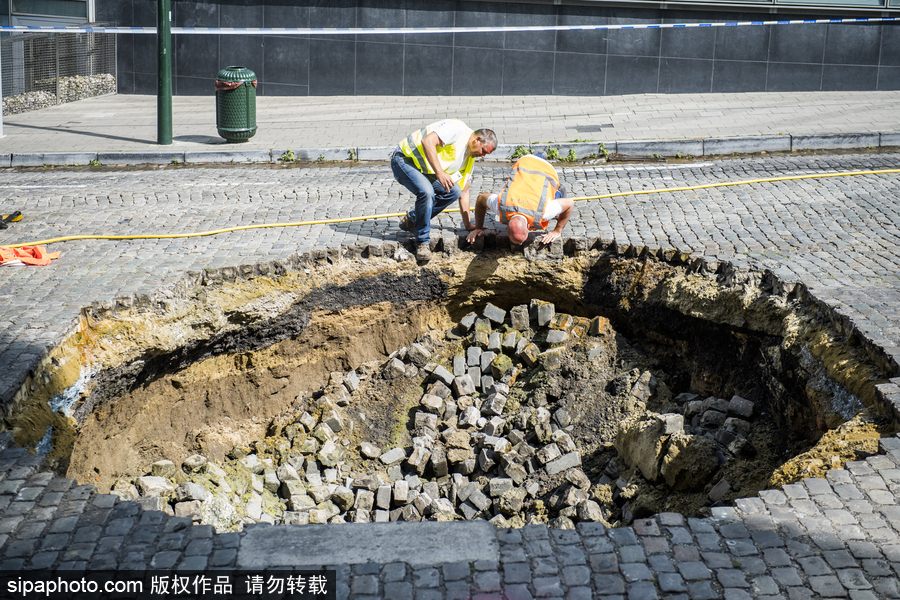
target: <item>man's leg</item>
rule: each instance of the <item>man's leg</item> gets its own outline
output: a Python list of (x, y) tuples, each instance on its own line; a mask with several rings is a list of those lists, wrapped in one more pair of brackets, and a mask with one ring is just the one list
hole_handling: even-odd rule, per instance
[(435, 197), (435, 185), (440, 186), (437, 182), (433, 182), (423, 174), (401, 153), (396, 153), (392, 156), (391, 165), (393, 174), (397, 181), (415, 195), (415, 208), (408, 213), (409, 218), (415, 223), (415, 241), (417, 245), (428, 244), (430, 240), (430, 223)]
[(439, 214), (448, 207), (458, 201), (461, 194), (461, 190), (458, 183), (448, 191), (444, 190), (442, 186), (436, 181), (435, 189), (435, 193), (432, 211), (432, 217)]

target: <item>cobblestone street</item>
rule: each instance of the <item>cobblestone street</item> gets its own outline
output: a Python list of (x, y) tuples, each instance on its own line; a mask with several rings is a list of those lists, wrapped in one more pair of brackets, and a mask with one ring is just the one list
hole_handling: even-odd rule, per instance
[[(318, 563), (293, 563), (290, 527), (251, 526), (241, 533), (214, 535), (211, 529), (138, 507), (41, 471), (41, 457), (10, 446), (0, 456), (0, 569), (45, 568), (183, 568), (283, 566), (329, 566), (338, 570), (338, 598), (462, 598), (626, 598), (729, 598), (900, 598), (900, 508), (900, 438), (885, 438), (880, 454), (829, 472), (827, 479), (811, 479), (713, 510), (712, 519), (688, 519), (670, 512), (616, 530), (582, 522), (574, 532), (537, 526), (511, 531), (480, 523), (460, 537), (449, 523), (425, 535), (418, 561), (393, 558), (360, 563), (320, 554)], [(690, 250), (693, 257), (767, 268), (783, 280), (802, 282), (814, 296), (847, 317), (857, 329), (900, 364), (900, 172), (751, 183), (744, 185), (579, 201), (563, 236), (614, 239), (620, 244)], [(388, 164), (325, 165), (305, 167), (262, 166), (0, 170), (3, 213), (21, 209), (26, 217), (0, 233), (0, 246), (77, 234), (130, 235), (199, 232), (229, 227), (404, 212), (412, 206), (410, 194), (393, 180)], [(73, 329), (82, 306), (123, 296), (149, 293), (189, 272), (270, 261), (317, 249), (409, 240), (393, 218), (311, 226), (256, 229), (202, 237), (119, 241), (93, 240), (50, 244), (63, 255), (48, 267), (4, 267), (0, 278), (0, 398), (11, 398), (44, 354)], [(835, 153), (677, 162), (562, 166), (560, 172), (569, 196), (583, 196), (815, 174), (899, 169), (900, 153)], [(328, 531), (335, 546), (364, 546), (376, 535), (400, 535), (374, 525), (339, 525)], [(509, 167), (484, 162), (476, 167), (473, 192), (501, 189)], [(463, 234), (457, 213), (436, 218), (432, 235)], [(482, 542), (484, 557), (469, 562), (453, 552)]]

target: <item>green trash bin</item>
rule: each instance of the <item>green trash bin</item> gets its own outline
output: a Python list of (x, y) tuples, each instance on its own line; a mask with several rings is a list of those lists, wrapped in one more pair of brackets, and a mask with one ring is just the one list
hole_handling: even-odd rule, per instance
[(217, 73), (215, 85), (216, 91), (216, 118), (218, 134), (229, 142), (245, 142), (255, 135), (257, 130), (256, 117), (256, 93), (257, 79), (254, 72), (242, 66), (228, 66)]

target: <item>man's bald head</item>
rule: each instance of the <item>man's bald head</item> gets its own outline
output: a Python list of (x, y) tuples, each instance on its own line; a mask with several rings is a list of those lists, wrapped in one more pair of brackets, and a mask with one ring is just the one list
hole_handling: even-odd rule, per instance
[(510, 219), (507, 225), (507, 231), (511, 242), (521, 246), (527, 239), (529, 234), (528, 221), (523, 215), (513, 215)]

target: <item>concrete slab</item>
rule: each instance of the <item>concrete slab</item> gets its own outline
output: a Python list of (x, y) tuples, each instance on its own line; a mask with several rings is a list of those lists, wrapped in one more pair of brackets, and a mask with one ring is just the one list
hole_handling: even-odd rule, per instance
[(12, 153), (10, 167), (29, 167), (49, 165), (52, 166), (65, 166), (88, 165), (97, 158), (97, 152), (37, 152), (33, 153)]
[(880, 142), (878, 133), (836, 133), (832, 134), (792, 135), (792, 150), (820, 150), (833, 149), (877, 147)]
[(631, 156), (649, 156), (655, 154), (663, 156), (676, 156), (680, 154), (684, 156), (701, 156), (704, 150), (703, 145), (703, 140), (697, 139), (687, 139), (683, 140), (649, 140), (617, 141), (617, 154)]
[(181, 150), (173, 150), (169, 151), (127, 152), (98, 152), (97, 157), (102, 165), (130, 165), (153, 164), (161, 165), (172, 164), (176, 161), (179, 163), (185, 163), (185, 153)]
[(900, 132), (883, 132), (879, 134), (880, 141), (879, 145), (882, 147), (900, 147)]
[(11, 167), (11, 154), (7, 153), (2, 153), (0, 156), (0, 167)]
[[(560, 161), (570, 156), (570, 152), (574, 152), (575, 159), (582, 159), (592, 156), (597, 157), (602, 155), (601, 148), (601, 142), (575, 142), (571, 143), (547, 144), (531, 145), (532, 152), (542, 152), (544, 156), (549, 158), (552, 154), (551, 150), (556, 150), (557, 158), (552, 160)], [(604, 147), (607, 152), (613, 152), (609, 146), (615, 146), (617, 142), (604, 142)]]
[(703, 139), (703, 155), (729, 155), (735, 153), (780, 152), (789, 152), (791, 148), (791, 136), (787, 135), (776, 136), (746, 136)]
[(193, 164), (212, 163), (218, 164), (241, 163), (266, 163), (273, 162), (272, 153), (268, 150), (246, 149), (232, 149), (228, 150), (198, 151), (184, 151), (184, 158), (185, 162)]
[[(352, 152), (355, 154), (357, 148), (343, 147), (341, 148), (303, 148), (294, 150), (296, 160), (313, 162), (318, 161), (344, 161), (349, 160)], [(272, 154), (277, 159), (284, 152), (273, 151)]]
[(356, 149), (356, 159), (360, 161), (389, 161), (392, 153), (396, 146), (372, 146), (368, 147), (361, 147)]
[[(499, 560), (499, 546), (494, 525), (486, 522), (462, 522), (450, 523), (430, 522), (346, 524), (322, 526), (312, 525), (301, 528), (286, 526), (261, 526), (248, 528), (243, 535), (238, 556), (238, 568), (259, 569), (274, 567), (293, 567), (321, 565), (405, 562), (414, 567), (465, 561)], [(449, 544), (447, 538), (467, 540), (465, 544)]]

